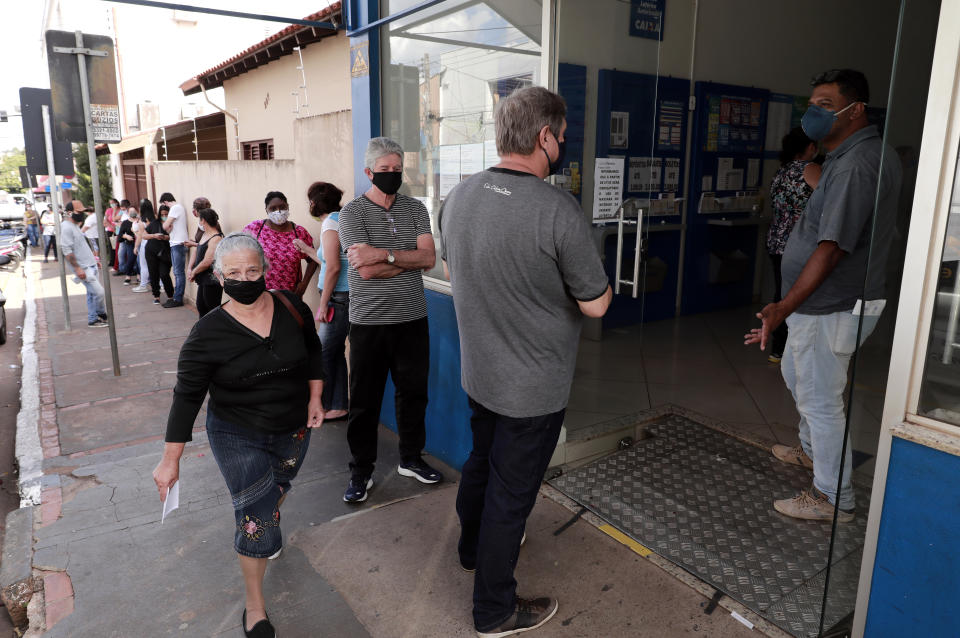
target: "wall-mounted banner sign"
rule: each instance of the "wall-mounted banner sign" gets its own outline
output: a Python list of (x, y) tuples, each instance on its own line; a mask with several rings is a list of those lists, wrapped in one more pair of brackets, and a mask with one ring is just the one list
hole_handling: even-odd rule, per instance
[(629, 36), (663, 40), (663, 29), (665, 10), (665, 0), (631, 0)]

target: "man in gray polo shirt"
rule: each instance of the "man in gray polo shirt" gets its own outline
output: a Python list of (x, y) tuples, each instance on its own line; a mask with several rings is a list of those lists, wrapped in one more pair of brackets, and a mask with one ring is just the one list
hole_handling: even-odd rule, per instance
[(837, 490), (845, 432), (844, 392), (851, 355), (875, 328), (885, 302), (884, 275), (894, 228), (902, 173), (896, 152), (884, 143), (878, 130), (867, 122), (868, 83), (862, 72), (842, 68), (821, 74), (812, 80), (813, 91), (801, 125), (812, 140), (821, 140), (827, 153), (820, 181), (789, 239), (783, 257), (783, 301), (768, 305), (758, 314), (763, 326), (744, 336), (747, 344), (760, 342), (763, 349), (771, 332), (785, 319), (791, 331), (781, 365), (783, 377), (795, 400), (800, 417), (798, 446), (775, 445), (772, 452), (781, 461), (814, 469), (813, 486), (795, 497), (773, 502), (776, 510), (786, 515), (807, 520), (832, 520), (836, 509), (838, 521), (849, 522), (855, 517), (855, 501), (851, 482), (852, 450), (848, 441), (842, 465), (843, 475), (839, 495)]
[(573, 376), (582, 316), (602, 317), (613, 295), (581, 208), (570, 195), (542, 181), (559, 168), (563, 159), (566, 105), (561, 97), (539, 86), (520, 89), (498, 103), (495, 118), (497, 150), (503, 161), (497, 166), (474, 175), (453, 189), (442, 206), (438, 222), (442, 238), (442, 258), (449, 271), (459, 330), (462, 361), (462, 382), (472, 410), (473, 449), (463, 468), (456, 506), (462, 528), (458, 549), (462, 568), (475, 572), (473, 617), (478, 636), (507, 636), (541, 626), (557, 612), (558, 602), (550, 598), (518, 599), (513, 573), (527, 520), (558, 439)]

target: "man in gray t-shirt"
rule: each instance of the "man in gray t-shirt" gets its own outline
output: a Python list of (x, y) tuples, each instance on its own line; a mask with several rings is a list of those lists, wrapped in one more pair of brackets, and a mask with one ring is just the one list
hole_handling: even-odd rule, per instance
[(557, 170), (563, 158), (566, 107), (561, 97), (540, 87), (529, 87), (500, 100), (495, 114), (497, 147), (502, 160), (498, 166), (474, 175), (453, 189), (441, 208), (438, 224), (442, 240), (442, 258), (449, 271), (460, 336), (462, 384), (469, 397), (472, 413), (473, 449), (463, 468), (456, 505), (462, 528), (459, 549), (461, 566), (475, 573), (473, 617), (478, 636), (504, 635), (541, 626), (557, 612), (557, 602), (550, 598), (517, 600), (513, 570), (528, 516), (559, 436), (574, 370), (582, 315), (601, 317), (613, 296), (581, 209), (572, 197), (542, 180)]
[[(794, 398), (800, 417), (798, 446), (774, 445), (772, 452), (779, 460), (814, 469), (813, 486), (796, 497), (775, 501), (774, 508), (783, 514), (807, 520), (832, 520), (835, 512), (841, 523), (853, 520), (856, 510), (851, 480), (852, 452), (850, 444), (841, 460), (846, 423), (843, 398), (850, 357), (874, 329), (884, 304), (884, 272), (893, 234), (901, 180), (901, 168), (895, 151), (885, 144), (877, 130), (867, 122), (868, 83), (862, 73), (847, 69), (829, 71), (814, 78), (809, 108), (802, 121), (809, 138), (822, 141), (827, 154), (819, 182), (788, 241), (782, 260), (783, 300), (761, 310), (762, 327), (746, 335), (746, 343), (765, 343), (771, 331), (786, 319), (790, 332), (781, 365), (783, 377)], [(842, 465), (842, 484), (837, 491)]]
[(83, 284), (87, 290), (86, 300), (88, 312), (88, 327), (104, 327), (108, 326), (105, 302), (105, 291), (99, 280), (99, 263), (89, 243), (80, 228), (86, 217), (84, 206), (78, 199), (70, 203), (69, 217), (62, 222), (60, 251), (66, 262), (73, 268), (76, 280)]

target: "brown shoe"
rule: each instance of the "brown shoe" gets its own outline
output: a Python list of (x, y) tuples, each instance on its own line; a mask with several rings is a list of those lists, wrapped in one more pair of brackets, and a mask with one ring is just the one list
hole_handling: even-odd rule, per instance
[(771, 449), (773, 455), (778, 459), (786, 463), (804, 467), (808, 469), (813, 469), (813, 460), (806, 454), (801, 445), (790, 447), (786, 445), (776, 444)]
[[(783, 514), (795, 518), (807, 520), (832, 521), (834, 516), (835, 506), (829, 502), (828, 497), (812, 487), (808, 490), (804, 490), (798, 495), (792, 498), (774, 501), (774, 509)], [(838, 522), (847, 523), (853, 521), (855, 517), (855, 510), (846, 511), (839, 508), (837, 512)]]
[(514, 612), (509, 618), (496, 628), (482, 632), (478, 630), (476, 635), (480, 638), (498, 638), (515, 635), (541, 627), (555, 615), (558, 609), (558, 603), (555, 599), (546, 597), (534, 599), (524, 599), (517, 597)]

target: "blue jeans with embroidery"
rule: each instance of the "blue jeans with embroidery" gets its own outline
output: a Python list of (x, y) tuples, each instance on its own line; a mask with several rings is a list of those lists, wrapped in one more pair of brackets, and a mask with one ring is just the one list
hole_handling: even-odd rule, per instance
[[(848, 311), (822, 315), (793, 314), (788, 317), (789, 333), (781, 365), (781, 373), (795, 400), (800, 417), (799, 438), (805, 453), (813, 459), (814, 469), (813, 485), (842, 510), (852, 510), (856, 505), (851, 481), (852, 463), (852, 448), (848, 438), (843, 463), (843, 479), (839, 481), (842, 449), (846, 432), (844, 393), (847, 383), (850, 359), (857, 348), (857, 334), (860, 329), (860, 345), (872, 333), (877, 324), (878, 316), (864, 316), (862, 329), (858, 328), (860, 317)], [(841, 487), (838, 495), (838, 482)]]
[(230, 492), (235, 513), (235, 549), (238, 554), (255, 558), (268, 558), (282, 548), (280, 524), (279, 501), (291, 488), (291, 483), (301, 466), (309, 445), (310, 430), (303, 426), (288, 433), (270, 433), (233, 424), (217, 417), (212, 410), (208, 410), (206, 428), (211, 450)]

